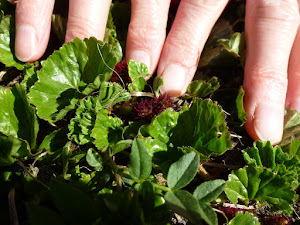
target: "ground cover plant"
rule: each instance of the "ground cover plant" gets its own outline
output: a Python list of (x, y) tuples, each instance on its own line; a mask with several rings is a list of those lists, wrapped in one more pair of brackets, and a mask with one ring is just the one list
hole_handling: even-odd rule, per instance
[[(111, 8), (104, 41), (100, 41), (92, 37), (84, 40), (76, 39), (72, 42), (62, 45), (66, 22), (65, 14), (53, 14), (51, 39), (47, 51), (41, 60), (33, 63), (21, 63), (14, 57), (14, 6), (5, 1), (1, 0), (0, 29), (0, 169), (0, 212), (1, 224), (63, 225), (142, 224), (164, 225), (169, 224), (223, 224), (236, 225), (259, 224), (294, 224), (299, 220), (298, 195), (300, 164), (300, 114), (290, 109), (286, 110), (283, 141), (274, 147), (268, 142), (253, 142), (244, 129), (245, 116), (242, 83), (245, 46), (243, 33), (244, 1), (236, 0), (231, 2), (214, 28), (204, 49), (195, 78), (182, 98), (173, 98), (159, 92), (163, 81), (159, 78), (151, 78), (147, 83), (143, 76), (150, 76), (146, 65), (133, 61), (125, 62), (123, 55), (126, 43), (126, 32), (130, 16), (130, 5), (125, 1), (115, 1)], [(170, 8), (169, 27), (176, 12), (176, 5)]]

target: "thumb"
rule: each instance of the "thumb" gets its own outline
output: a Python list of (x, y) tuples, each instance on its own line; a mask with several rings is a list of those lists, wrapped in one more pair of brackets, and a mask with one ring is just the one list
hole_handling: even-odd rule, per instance
[(26, 62), (30, 62), (34, 61), (38, 59), (42, 56), (46, 49), (48, 42), (50, 33), (51, 21), (51, 15), (53, 10), (54, 4), (54, 0), (32, 1), (34, 0), (20, 0), (16, 2), (16, 28), (15, 51), (16, 57), (20, 60)]

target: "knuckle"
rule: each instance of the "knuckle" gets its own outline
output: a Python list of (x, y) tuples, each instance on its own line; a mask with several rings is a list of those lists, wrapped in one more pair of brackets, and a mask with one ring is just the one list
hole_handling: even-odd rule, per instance
[(69, 19), (67, 28), (67, 32), (66, 36), (71, 39), (73, 39), (76, 37), (78, 37), (82, 39), (87, 37), (94, 36), (98, 38), (99, 38), (97, 33), (96, 32), (97, 29), (96, 28), (97, 26), (92, 22), (87, 20), (86, 19), (84, 23), (81, 22), (83, 21), (82, 18), (76, 17), (71, 18), (73, 19)]
[(176, 52), (176, 57), (178, 58), (182, 65), (184, 65), (187, 67), (193, 67), (196, 65), (200, 55), (201, 51), (199, 47), (197, 42), (193, 42), (185, 37), (183, 35), (182, 37), (178, 36), (174, 37), (170, 36), (169, 38), (168, 36), (168, 47), (170, 50), (170, 52)]
[(139, 47), (150, 48), (152, 48), (156, 44), (161, 42), (162, 37), (166, 36), (165, 35), (165, 31), (159, 28), (161, 27), (157, 26), (156, 26), (152, 23), (147, 23), (133, 22), (135, 23), (130, 23), (128, 30), (128, 39), (138, 45), (143, 45)]
[(251, 11), (250, 14), (250, 18), (257, 20), (257, 19), (261, 19), (277, 21), (284, 24), (289, 24), (297, 22), (298, 24), (299, 20), (299, 15), (298, 4), (296, 0), (286, 0), (282, 1), (274, 0), (258, 0), (253, 6)]
[(264, 90), (265, 94), (265, 98), (279, 99), (285, 99), (285, 95), (287, 88), (288, 81), (287, 78), (287, 74), (282, 71), (273, 69), (267, 70), (269, 69), (265, 69), (263, 70), (259, 70), (253, 71), (248, 75), (248, 79), (245, 79), (245, 87), (247, 87), (247, 91), (250, 92), (255, 92), (254, 88), (252, 87), (258, 87), (259, 85), (259, 88)]

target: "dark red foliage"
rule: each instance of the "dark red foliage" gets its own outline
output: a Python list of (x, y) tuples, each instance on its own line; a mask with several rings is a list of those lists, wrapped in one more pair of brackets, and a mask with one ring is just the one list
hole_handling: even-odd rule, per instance
[(290, 219), (282, 215), (272, 215), (270, 216), (269, 216), (263, 219), (263, 224), (268, 225), (286, 225), (290, 224)]
[(220, 207), (219, 210), (223, 211), (226, 215), (227, 217), (232, 218), (234, 217), (236, 213), (240, 211), (243, 212), (247, 211), (248, 210), (239, 208), (227, 207)]
[(132, 120), (140, 120), (151, 121), (151, 120), (154, 116), (158, 115), (162, 112), (168, 108), (170, 108), (174, 107), (174, 102), (170, 96), (166, 94), (164, 94), (157, 97), (152, 98), (154, 99), (144, 99), (138, 102), (135, 102), (131, 104), (132, 108)]
[(113, 74), (111, 78), (110, 79), (111, 82), (122, 83), (121, 80), (122, 79), (124, 83), (125, 84), (129, 82), (130, 80), (128, 73), (128, 66), (125, 59), (124, 59), (115, 66)]

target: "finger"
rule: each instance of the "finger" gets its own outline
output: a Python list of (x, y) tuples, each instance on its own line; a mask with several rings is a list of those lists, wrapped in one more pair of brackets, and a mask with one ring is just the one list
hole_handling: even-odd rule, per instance
[[(289, 61), (288, 74), (288, 87), (286, 99), (286, 107), (294, 109), (300, 112), (300, 86), (299, 88), (300, 80), (300, 66), (299, 62), (300, 56), (300, 27), (298, 27), (297, 35), (296, 36), (292, 49)], [(299, 12), (300, 10), (300, 0), (298, 0)]]
[(46, 49), (49, 39), (51, 23), (51, 15), (53, 10), (54, 4), (54, 0), (20, 0), (16, 2), (16, 28), (15, 51), (16, 57), (20, 60), (25, 62), (29, 62), (34, 61), (38, 59), (42, 56)]
[(299, 22), (299, 14), (297, 0), (287, 0), (283, 1), (273, 0), (253, 0), (247, 1), (246, 10), (246, 19), (245, 23), (246, 33), (247, 49), (244, 84), (245, 94), (245, 107), (247, 114), (247, 122), (245, 125), (248, 132), (253, 139), (270, 140), (273, 144), (279, 142), (282, 136), (283, 126), (284, 109), (287, 86), (287, 71), (289, 56)]
[(200, 54), (212, 28), (228, 2), (228, 0), (181, 0), (174, 22), (166, 40), (159, 63), (158, 70), (158, 75), (163, 77), (164, 83), (162, 91), (166, 92), (173, 96), (179, 96), (183, 94), (192, 79), (197, 67), (200, 55)]
[(147, 65), (151, 74), (153, 73), (157, 65), (163, 44), (165, 39), (169, 5), (170, 5), (170, 0), (166, 0), (162, 1), (158, 0), (151, 0), (147, 1), (143, 0), (132, 0), (131, 19), (129, 27), (126, 48), (126, 57), (127, 61), (133, 59), (139, 62), (141, 62)]
[(111, 2), (111, 0), (70, 0), (69, 5), (69, 12), (67, 28), (66, 34), (65, 41), (66, 42), (72, 41), (75, 37), (79, 37), (81, 39), (87, 38), (93, 36), (100, 40), (103, 40), (108, 15)]

